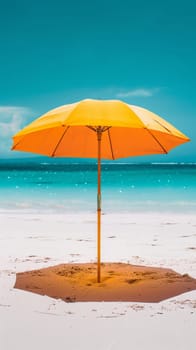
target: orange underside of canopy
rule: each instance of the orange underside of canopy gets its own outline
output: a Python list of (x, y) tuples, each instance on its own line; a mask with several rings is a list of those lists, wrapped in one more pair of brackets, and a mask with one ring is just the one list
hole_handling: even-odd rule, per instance
[[(60, 126), (58, 127), (48, 128), (23, 135), (17, 136), (14, 137), (14, 143), (12, 149), (14, 150), (30, 152), (55, 157), (70, 157), (93, 158), (97, 158), (97, 137), (96, 132), (85, 126)], [(101, 158), (106, 159), (114, 159), (132, 156), (167, 153), (171, 149), (183, 143), (187, 142), (187, 139), (176, 136), (171, 134), (145, 128), (134, 128), (112, 127), (102, 133), (101, 148)]]

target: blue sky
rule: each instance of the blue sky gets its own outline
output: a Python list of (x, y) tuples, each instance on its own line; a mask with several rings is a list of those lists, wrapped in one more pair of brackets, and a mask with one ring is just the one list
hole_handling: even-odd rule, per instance
[(85, 98), (96, 98), (121, 99), (131, 104), (140, 105), (153, 111), (166, 119), (191, 138), (191, 142), (175, 149), (168, 156), (161, 156), (141, 157), (141, 161), (178, 161), (187, 162), (196, 161), (196, 70), (195, 66), (196, 58), (196, 8), (195, 1), (167, 0), (161, 2), (149, 0), (128, 1), (122, 0), (69, 1), (65, 0), (1, 1), (0, 20), (0, 140), (0, 157), (22, 156), (22, 153), (8, 151), (11, 144), (11, 136), (26, 124), (51, 108)]

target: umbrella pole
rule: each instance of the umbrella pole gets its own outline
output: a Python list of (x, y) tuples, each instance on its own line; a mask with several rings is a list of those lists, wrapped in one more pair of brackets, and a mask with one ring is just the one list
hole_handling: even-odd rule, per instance
[(97, 131), (98, 149), (98, 176), (97, 199), (97, 282), (100, 283), (101, 281), (101, 140), (102, 132), (101, 127), (98, 127)]

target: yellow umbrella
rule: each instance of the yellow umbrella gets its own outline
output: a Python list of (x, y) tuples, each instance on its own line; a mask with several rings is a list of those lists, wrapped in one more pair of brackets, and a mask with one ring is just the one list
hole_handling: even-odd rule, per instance
[(119, 100), (95, 100), (87, 99), (77, 102), (59, 107), (48, 112), (27, 126), (13, 137), (13, 145), (12, 150), (31, 152), (46, 155), (52, 157), (83, 157), (98, 158), (98, 180), (97, 203), (97, 279), (99, 283), (101, 279), (101, 272), (100, 268), (101, 260), (101, 158), (106, 159), (114, 159), (132, 156), (152, 154), (166, 154), (171, 149), (190, 140), (173, 126), (155, 114), (143, 108), (131, 105)]

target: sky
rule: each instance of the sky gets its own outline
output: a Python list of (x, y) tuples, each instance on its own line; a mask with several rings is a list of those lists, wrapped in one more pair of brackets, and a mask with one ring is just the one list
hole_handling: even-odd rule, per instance
[(139, 157), (141, 161), (180, 162), (196, 162), (196, 4), (194, 0), (166, 0), (162, 1), (128, 0), (93, 0), (73, 1), (63, 0), (12, 0), (0, 1), (0, 147), (0, 159), (5, 158), (27, 156), (26, 153), (10, 151), (12, 141), (11, 137), (24, 126), (50, 109), (85, 98), (110, 99), (119, 99), (134, 105), (138, 105), (151, 110), (167, 120), (184, 133), (191, 138), (191, 142), (176, 148), (166, 155)]

